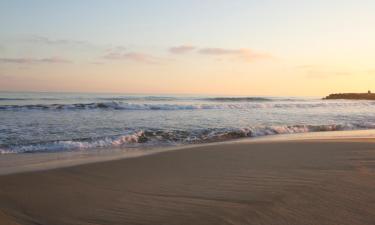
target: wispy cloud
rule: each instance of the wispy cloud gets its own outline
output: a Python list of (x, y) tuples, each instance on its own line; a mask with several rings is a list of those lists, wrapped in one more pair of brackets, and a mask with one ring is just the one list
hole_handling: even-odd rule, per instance
[(169, 52), (173, 53), (174, 54), (182, 54), (190, 52), (195, 50), (196, 48), (196, 47), (189, 45), (179, 45), (181, 46), (177, 46), (169, 48)]
[(89, 45), (89, 42), (85, 41), (76, 40), (68, 39), (52, 39), (47, 37), (41, 36), (32, 36), (24, 39), (24, 41), (35, 43), (51, 45)]
[(233, 58), (235, 58), (248, 62), (252, 62), (256, 60), (263, 59), (269, 59), (273, 58), (271, 55), (264, 53), (257, 52), (250, 49), (244, 48), (238, 49), (234, 49), (214, 48), (203, 48), (198, 51), (198, 52), (203, 55), (222, 56), (229, 56)]
[(128, 49), (127, 48), (123, 46), (116, 46), (112, 47), (108, 48), (107, 47), (106, 52), (115, 52), (119, 53), (124, 52)]
[(213, 55), (225, 55), (238, 54), (242, 54), (242, 50), (240, 49), (232, 49), (214, 48), (202, 48), (204, 49), (200, 49), (199, 52), (200, 54)]
[(71, 63), (72, 61), (59, 57), (49, 57), (47, 58), (0, 58), (0, 63), (20, 64), (28, 64), (45, 63), (53, 64), (58, 63)]
[(130, 51), (132, 52), (127, 51), (127, 48), (126, 48), (122, 46), (118, 46), (106, 50), (107, 53), (103, 56), (104, 59), (111, 60), (125, 60), (142, 63), (153, 64), (157, 64), (162, 62), (162, 59), (158, 57), (149, 54), (138, 52)]
[(218, 56), (222, 58), (223, 60), (225, 56), (226, 57), (230, 59), (235, 59), (247, 62), (252, 62), (256, 60), (265, 59), (270, 59), (274, 58), (272, 55), (265, 53), (258, 52), (251, 49), (245, 48), (231, 49), (215, 47), (198, 47), (190, 45), (181, 45), (179, 46), (175, 46), (168, 49), (170, 53), (177, 54), (183, 54), (191, 52), (193, 52), (197, 53), (201, 55), (212, 56)]
[(104, 58), (110, 60), (128, 60), (136, 62), (152, 64), (156, 64), (161, 62), (161, 59), (157, 57), (147, 54), (136, 52), (117, 53), (112, 52), (105, 55)]
[(93, 61), (91, 62), (90, 63), (90, 64), (97, 65), (103, 65), (106, 63), (99, 61)]

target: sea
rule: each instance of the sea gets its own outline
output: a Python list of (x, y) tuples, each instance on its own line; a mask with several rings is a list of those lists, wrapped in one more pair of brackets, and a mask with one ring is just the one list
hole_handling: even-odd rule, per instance
[(90, 151), (96, 149), (108, 151), (115, 148), (124, 150), (137, 149), (148, 149), (199, 144), (240, 139), (248, 139), (272, 135), (334, 131), (361, 130), (375, 129), (375, 101), (357, 100), (323, 100), (317, 97), (280, 97), (258, 96), (203, 96), (181, 95), (157, 95), (58, 93), (32, 93), (0, 92), (0, 154), (21, 154), (47, 152)]

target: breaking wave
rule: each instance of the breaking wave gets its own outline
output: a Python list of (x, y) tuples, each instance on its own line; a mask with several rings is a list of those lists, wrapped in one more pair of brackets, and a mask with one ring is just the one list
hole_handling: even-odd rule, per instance
[(224, 128), (200, 129), (188, 131), (178, 130), (157, 130), (153, 129), (136, 131), (129, 134), (108, 137), (79, 139), (73, 140), (60, 140), (51, 142), (9, 146), (0, 146), (0, 154), (21, 153), (48, 152), (82, 150), (95, 149), (99, 148), (134, 147), (159, 146), (186, 144), (191, 144), (206, 143), (231, 140), (240, 138), (265, 136), (270, 135), (287, 134), (300, 133), (349, 130), (370, 129), (375, 129), (375, 123), (363, 123), (361, 124), (341, 124), (319, 125), (302, 125), (268, 126), (259, 126), (243, 128), (232, 128), (234, 129)]
[(210, 101), (227, 102), (260, 102), (269, 101), (273, 101), (273, 99), (260, 97), (218, 97), (214, 98), (205, 98), (202, 100)]
[(142, 97), (136, 96), (128, 96), (124, 97), (105, 97), (95, 98), (99, 100), (110, 101), (171, 101), (178, 100), (178, 98), (173, 97), (155, 96), (146, 96)]

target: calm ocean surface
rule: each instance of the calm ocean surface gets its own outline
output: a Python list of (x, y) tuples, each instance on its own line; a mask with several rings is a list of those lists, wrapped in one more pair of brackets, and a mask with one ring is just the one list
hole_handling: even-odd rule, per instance
[(101, 94), (34, 93), (20, 93), (0, 92), (0, 154), (43, 152), (78, 151), (102, 148), (132, 148), (157, 147), (211, 142), (270, 135), (326, 131), (375, 129), (375, 101), (329, 100), (323, 100), (316, 98), (270, 97), (256, 97), (188, 96)]

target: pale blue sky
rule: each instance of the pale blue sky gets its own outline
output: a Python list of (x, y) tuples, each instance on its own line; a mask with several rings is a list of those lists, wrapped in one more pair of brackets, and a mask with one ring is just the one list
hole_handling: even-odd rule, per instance
[(314, 30), (323, 31), (327, 29), (342, 30), (342, 26), (357, 27), (359, 22), (369, 25), (374, 22), (375, 1), (335, 0), (293, 1), (289, 0), (279, 1), (272, 0), (258, 1), (244, 0), (240, 1), (216, 0), (207, 1), (188, 0), (190, 1), (172, 0), (145, 1), (139, 0), (130, 1), (110, 0), (68, 0), (62, 1), (40, 0), (1, 0), (0, 5), (0, 23), (4, 35), (19, 35), (36, 34), (56, 38), (68, 37), (76, 39), (88, 39), (99, 43), (118, 42), (142, 43), (146, 42), (159, 44), (186, 41), (208, 43), (215, 41), (226, 44), (220, 37), (224, 35), (232, 40), (238, 40), (243, 44), (250, 40), (264, 39), (269, 40), (275, 38), (267, 35), (274, 35), (289, 36), (293, 34), (300, 35), (305, 35)]

